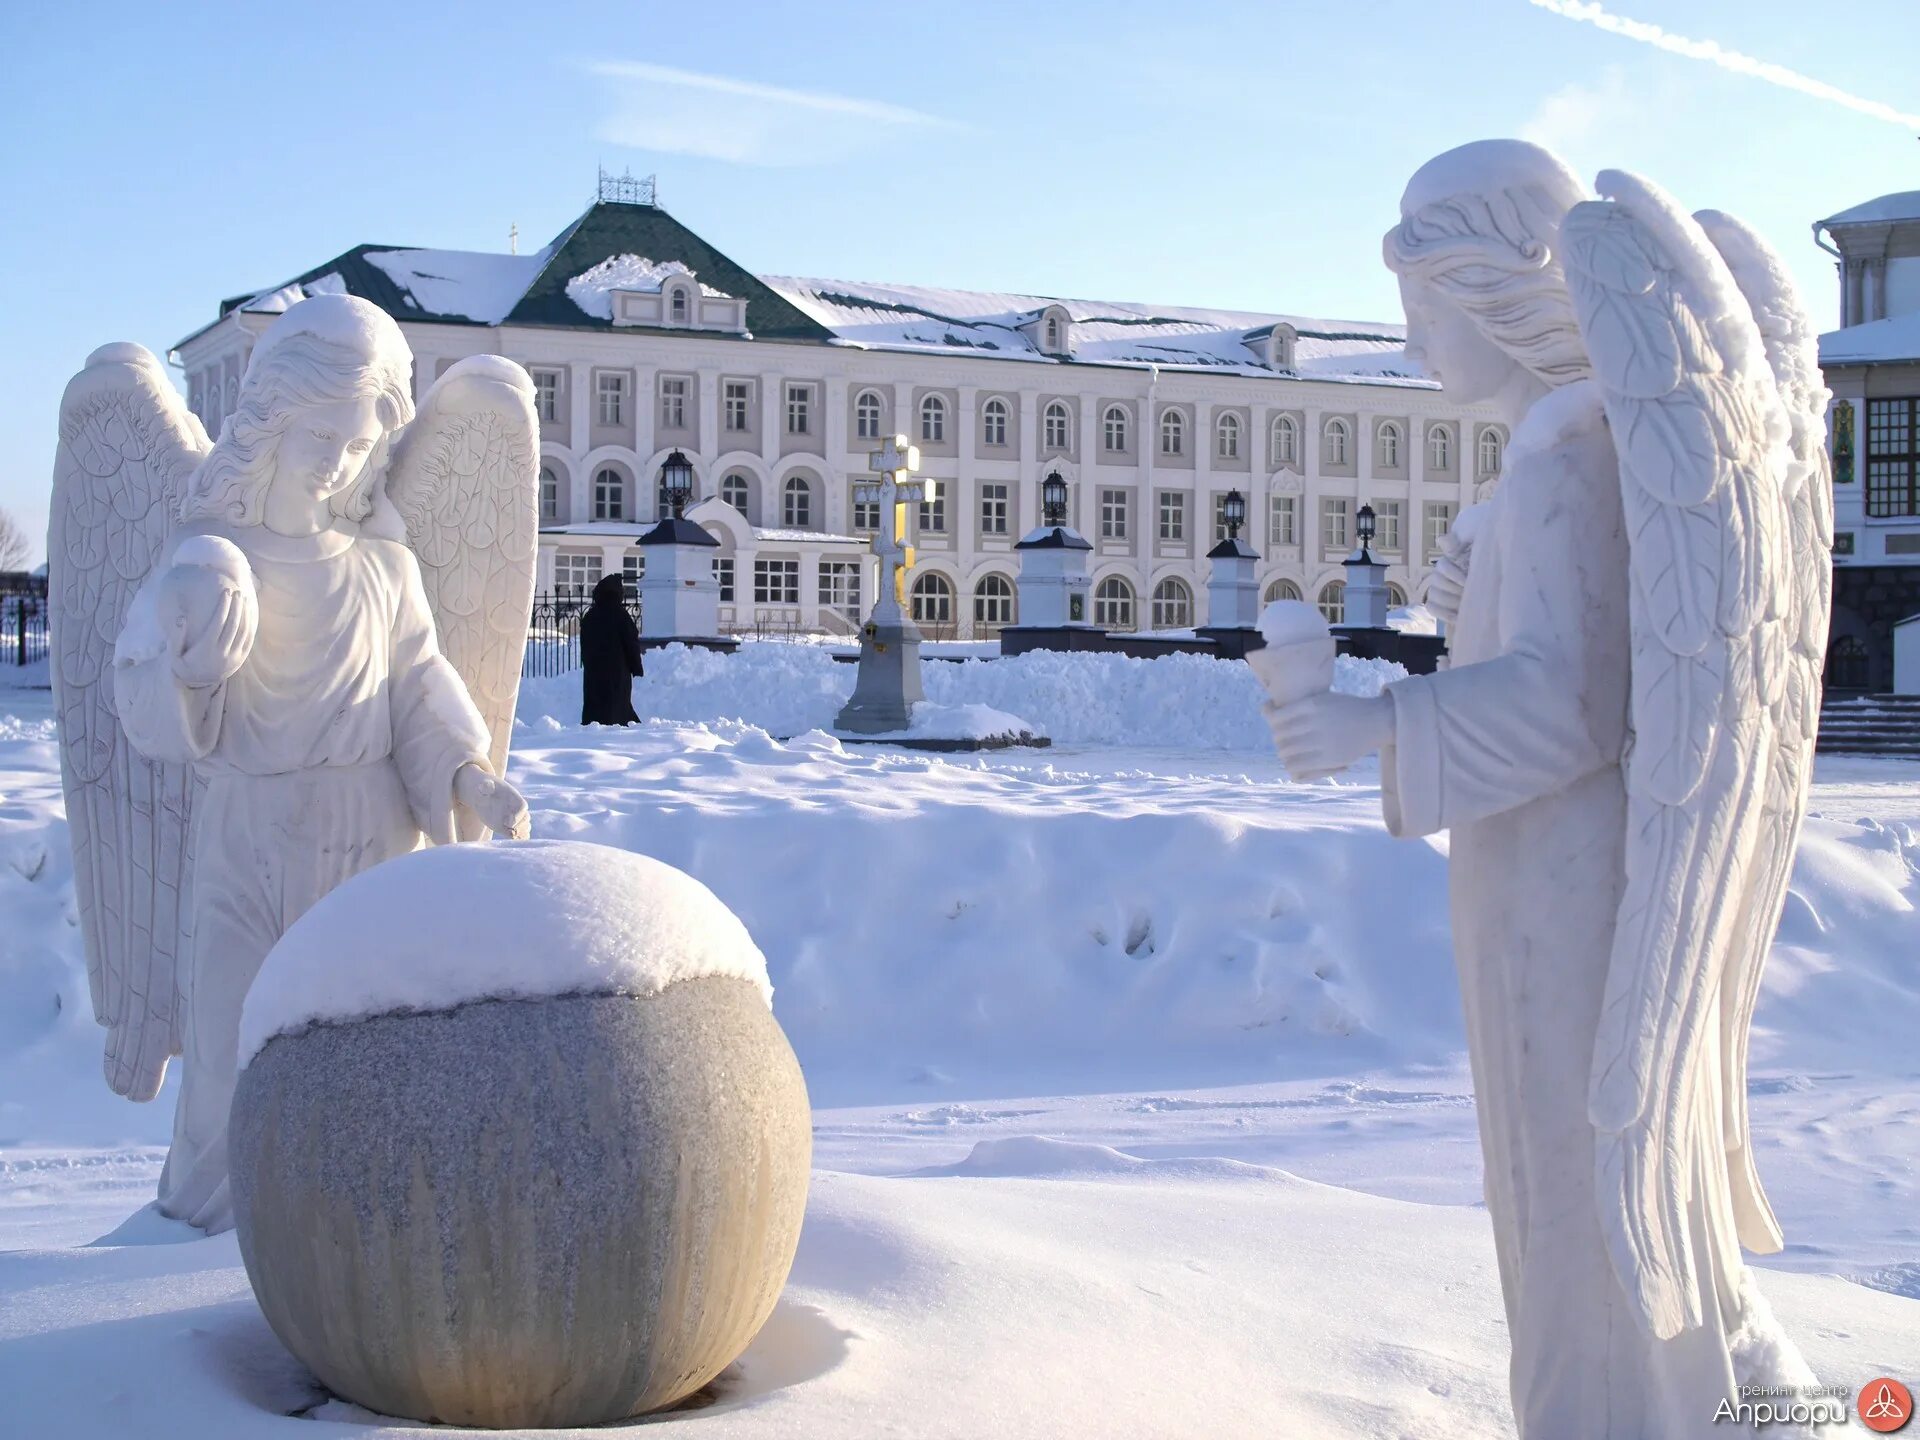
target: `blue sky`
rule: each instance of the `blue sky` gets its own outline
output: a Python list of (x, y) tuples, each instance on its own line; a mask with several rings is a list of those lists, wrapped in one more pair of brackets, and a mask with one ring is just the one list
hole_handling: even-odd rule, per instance
[[(1760, 227), (1794, 264), (1824, 328), (1836, 317), (1831, 265), (1809, 240), (1810, 221), (1875, 194), (1920, 187), (1920, 5), (1913, 0), (1607, 0), (1607, 11), (1701, 44), (1659, 43), (1579, 18), (1590, 0), (1121, 0), (959, 3), (504, 4), (67, 4), (0, 13), (1, 294), (7, 343), (0, 353), (0, 504), (42, 532), (60, 392), (90, 348), (132, 338), (159, 352), (215, 315), (219, 298), (275, 283), (360, 242), (503, 250), (514, 224), (526, 249), (543, 244), (591, 199), (597, 165), (658, 174), (664, 205), (751, 270), (1391, 320), (1399, 311), (1377, 247), (1407, 175), (1437, 150), (1480, 136), (1520, 134), (1554, 145), (1585, 175), (1609, 165), (1643, 171), (1693, 206), (1729, 209)], [(1815, 82), (1750, 74), (1764, 65), (1697, 58), (1705, 42)]]

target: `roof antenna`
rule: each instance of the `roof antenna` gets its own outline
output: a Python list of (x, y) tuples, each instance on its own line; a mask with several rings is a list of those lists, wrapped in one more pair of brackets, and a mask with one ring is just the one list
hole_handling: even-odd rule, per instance
[(511, 223), (509, 231), (509, 244), (510, 254), (517, 255), (517, 250), (518, 232), (517, 223)]

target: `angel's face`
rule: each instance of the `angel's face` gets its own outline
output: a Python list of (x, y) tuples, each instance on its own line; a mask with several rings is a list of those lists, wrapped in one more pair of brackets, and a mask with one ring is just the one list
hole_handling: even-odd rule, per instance
[(280, 439), (276, 454), (276, 482), (291, 486), (308, 499), (324, 501), (353, 483), (360, 475), (383, 433), (374, 397), (362, 397), (301, 408), (294, 416)]
[(1469, 316), (1432, 286), (1416, 278), (1402, 275), (1400, 285), (1407, 324), (1406, 355), (1442, 384), (1451, 398), (1462, 403), (1478, 403), (1494, 398), (1512, 378), (1517, 362), (1485, 336)]

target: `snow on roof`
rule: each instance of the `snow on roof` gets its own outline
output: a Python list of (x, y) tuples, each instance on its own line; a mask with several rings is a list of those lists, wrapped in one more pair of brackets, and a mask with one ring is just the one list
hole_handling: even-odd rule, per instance
[(1019, 328), (1047, 305), (1062, 305), (1072, 320), (1072, 359), (1078, 363), (1210, 370), (1251, 375), (1272, 374), (1259, 358), (1260, 341), (1280, 322), (1297, 330), (1293, 375), (1302, 378), (1439, 388), (1404, 356), (1404, 328), (1382, 323), (1119, 302), (1060, 300), (1025, 294), (965, 291), (784, 276), (762, 276), (763, 281), (850, 346), (888, 350), (923, 350), (1043, 363), (1062, 363), (1042, 350)]
[(294, 282), (254, 296), (238, 308), (255, 313), (279, 314), (304, 299), (323, 294), (348, 294), (348, 288), (343, 278), (337, 273), (331, 272), (303, 282)]
[[(457, 316), (489, 325), (500, 323), (539, 273), (550, 252), (546, 249), (526, 255), (423, 249), (367, 251), (363, 258), (386, 274), (401, 291), (403, 303), (410, 303), (427, 315)], [(409, 318), (403, 310), (396, 318)]]
[(794, 528), (778, 528), (754, 527), (753, 532), (756, 539), (768, 541), (810, 543), (833, 543), (862, 544), (867, 543), (858, 537)]
[(1920, 219), (1920, 190), (1888, 194), (1849, 208), (1817, 223), (1822, 226)]
[(1821, 364), (1858, 364), (1920, 360), (1920, 312), (1912, 312), (1829, 332), (1819, 336), (1819, 360)]
[[(611, 294), (615, 291), (659, 293), (670, 276), (682, 276), (695, 281), (695, 273), (680, 261), (656, 262), (640, 255), (620, 254), (610, 256), (588, 270), (569, 279), (565, 287), (567, 294), (586, 314), (610, 321), (613, 317)], [(727, 298), (724, 292), (701, 282), (700, 288), (704, 296)]]

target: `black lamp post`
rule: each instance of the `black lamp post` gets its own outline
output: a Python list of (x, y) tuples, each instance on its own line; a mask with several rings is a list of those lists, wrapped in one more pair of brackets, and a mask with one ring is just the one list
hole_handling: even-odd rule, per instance
[(1360, 544), (1361, 556), (1371, 562), (1370, 544), (1376, 532), (1376, 519), (1375, 512), (1369, 504), (1363, 504), (1358, 511), (1356, 517), (1356, 529)]
[(693, 491), (693, 468), (685, 455), (676, 448), (664, 461), (661, 472), (661, 485), (668, 504), (671, 518), (680, 519)]
[(1066, 522), (1068, 485), (1056, 469), (1048, 474), (1042, 483), (1042, 501), (1045, 524), (1052, 527), (1063, 526)]
[(1222, 510), (1228, 539), (1237, 539), (1239, 530), (1246, 522), (1246, 505), (1244, 496), (1236, 489), (1232, 489), (1223, 497)]

